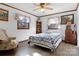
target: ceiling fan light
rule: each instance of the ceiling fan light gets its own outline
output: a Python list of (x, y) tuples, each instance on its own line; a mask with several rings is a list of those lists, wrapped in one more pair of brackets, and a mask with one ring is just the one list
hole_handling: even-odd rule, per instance
[(43, 12), (46, 10), (44, 9), (39, 10), (42, 12)]

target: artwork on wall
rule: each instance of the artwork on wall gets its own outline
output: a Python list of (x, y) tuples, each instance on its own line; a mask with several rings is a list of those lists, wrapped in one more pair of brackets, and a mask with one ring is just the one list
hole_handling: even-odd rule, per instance
[(58, 29), (59, 25), (59, 21), (58, 17), (54, 17), (56, 18), (48, 18), (48, 29)]
[(1, 8), (0, 9), (0, 21), (8, 21), (8, 11)]
[(19, 14), (16, 15), (17, 23), (17, 29), (29, 29), (30, 19), (30, 17), (28, 16), (23, 15)]
[(67, 15), (61, 16), (61, 24), (67, 24), (67, 22), (71, 22), (71, 24), (74, 24), (74, 14), (71, 14)]

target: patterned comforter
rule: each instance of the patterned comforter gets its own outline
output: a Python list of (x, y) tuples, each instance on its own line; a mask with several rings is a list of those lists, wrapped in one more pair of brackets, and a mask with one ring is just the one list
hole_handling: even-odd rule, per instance
[(30, 41), (35, 42), (40, 42), (38, 43), (43, 42), (47, 42), (52, 44), (57, 42), (60, 37), (61, 39), (61, 34), (59, 33), (40, 33), (42, 34), (37, 34), (33, 36), (31, 36), (29, 37)]

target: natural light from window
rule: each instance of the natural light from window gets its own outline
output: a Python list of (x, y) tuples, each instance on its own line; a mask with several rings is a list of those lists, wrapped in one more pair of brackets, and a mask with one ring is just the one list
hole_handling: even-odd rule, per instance
[(54, 29), (58, 28), (59, 30), (61, 28), (59, 18), (57, 17), (53, 18), (49, 18), (48, 21), (48, 28)]

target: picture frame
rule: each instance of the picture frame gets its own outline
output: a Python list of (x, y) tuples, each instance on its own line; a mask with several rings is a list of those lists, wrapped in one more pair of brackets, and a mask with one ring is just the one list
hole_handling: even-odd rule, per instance
[(0, 8), (0, 21), (8, 21), (8, 11), (4, 9)]
[(58, 28), (59, 26), (59, 21), (58, 17), (52, 17), (48, 18), (47, 23), (48, 25), (48, 29), (55, 29), (56, 30), (60, 28)]
[(16, 15), (17, 21), (17, 29), (29, 29), (30, 25), (30, 17), (28, 16), (23, 15), (19, 14)]
[(70, 20), (71, 24), (74, 24), (74, 14), (68, 14), (70, 15), (65, 15), (61, 16), (61, 24), (67, 24), (68, 20), (69, 22)]

